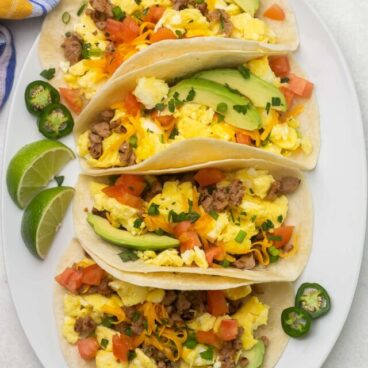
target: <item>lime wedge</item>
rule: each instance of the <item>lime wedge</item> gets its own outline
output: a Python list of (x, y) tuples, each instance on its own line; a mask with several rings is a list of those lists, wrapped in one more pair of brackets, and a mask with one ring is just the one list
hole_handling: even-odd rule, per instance
[(46, 257), (55, 236), (61, 224), (74, 193), (74, 189), (70, 187), (56, 187), (43, 190), (33, 198), (25, 210), (23, 215), (21, 227), (21, 233), (24, 243), (33, 254), (42, 259)]
[(7, 172), (7, 185), (8, 191), (12, 199), (20, 208), (24, 208), (34, 196), (44, 188), (54, 176), (58, 174), (65, 165), (71, 160), (75, 158), (73, 151), (62, 143), (51, 140), (40, 140), (27, 145), (20, 149), (10, 161)]

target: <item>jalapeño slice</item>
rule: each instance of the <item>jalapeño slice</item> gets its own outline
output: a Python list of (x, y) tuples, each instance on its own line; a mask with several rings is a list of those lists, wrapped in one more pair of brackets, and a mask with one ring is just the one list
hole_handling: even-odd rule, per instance
[(60, 96), (58, 91), (52, 86), (48, 83), (40, 80), (36, 80), (28, 85), (25, 92), (25, 100), (26, 106), (29, 112), (34, 115), (39, 117), (42, 113), (46, 107), (52, 103), (58, 103), (60, 100)]
[(38, 120), (38, 127), (40, 132), (46, 137), (50, 139), (58, 139), (67, 135), (73, 131), (74, 121), (72, 116), (68, 109), (64, 105), (57, 103), (53, 103), (46, 107), (42, 114)]
[(309, 314), (302, 309), (295, 307), (291, 307), (284, 310), (281, 315), (281, 320), (283, 329), (287, 335), (297, 338), (297, 337), (301, 337), (305, 335), (309, 332), (311, 326), (312, 320)]
[(316, 283), (303, 283), (299, 288), (297, 292), (295, 301), (295, 305), (305, 311), (310, 315), (312, 319), (316, 319), (328, 313), (331, 307), (331, 302), (330, 297), (326, 290), (320, 285)]

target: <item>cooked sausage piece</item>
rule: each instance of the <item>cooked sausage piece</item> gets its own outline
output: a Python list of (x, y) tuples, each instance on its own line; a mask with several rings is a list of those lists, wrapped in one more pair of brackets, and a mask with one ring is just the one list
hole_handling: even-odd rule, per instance
[(74, 330), (82, 336), (85, 337), (89, 336), (93, 334), (97, 326), (93, 319), (89, 316), (85, 316), (87, 317), (81, 317), (77, 319), (75, 323)]
[(256, 265), (256, 262), (253, 253), (249, 253), (247, 254), (242, 256), (234, 262), (231, 264), (235, 267), (239, 269), (244, 269), (249, 270), (253, 269)]
[(78, 34), (76, 33), (72, 33), (72, 34), (65, 38), (65, 39), (61, 46), (64, 50), (64, 55), (65, 59), (69, 61), (71, 65), (75, 64), (76, 63), (82, 59), (82, 40)]
[(267, 195), (266, 199), (272, 201), (274, 200), (281, 195), (290, 194), (296, 191), (299, 186), (301, 181), (299, 178), (293, 177), (283, 177), (282, 179), (274, 181), (271, 185)]
[(219, 21), (221, 25), (219, 32), (219, 33), (223, 33), (226, 37), (230, 37), (231, 34), (233, 30), (233, 25), (230, 19), (230, 17), (226, 12), (225, 10), (221, 9), (216, 9), (208, 11), (207, 16), (208, 20), (211, 21)]

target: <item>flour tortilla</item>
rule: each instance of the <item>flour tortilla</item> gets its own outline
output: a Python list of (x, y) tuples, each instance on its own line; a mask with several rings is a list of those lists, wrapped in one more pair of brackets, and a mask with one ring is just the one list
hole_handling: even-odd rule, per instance
[(87, 222), (85, 209), (91, 210), (93, 203), (88, 184), (92, 181), (106, 182), (107, 178), (90, 177), (81, 175), (76, 186), (76, 191), (73, 210), (73, 218), (76, 235), (82, 246), (88, 253), (102, 260), (113, 268), (128, 272), (150, 273), (157, 272), (169, 272), (224, 276), (254, 282), (293, 281), (300, 276), (307, 262), (311, 250), (313, 221), (312, 216), (312, 203), (306, 179), (302, 173), (294, 169), (285, 167), (259, 160), (227, 160), (220, 162), (212, 162), (205, 167), (216, 167), (227, 171), (231, 171), (243, 168), (267, 169), (276, 179), (286, 176), (292, 176), (301, 178), (301, 184), (296, 192), (288, 196), (289, 202), (289, 210), (286, 223), (295, 226), (294, 233), (298, 235), (297, 240), (298, 251), (294, 255), (265, 267), (259, 265), (253, 270), (241, 270), (234, 268), (211, 268), (205, 269), (197, 267), (173, 267), (149, 265), (140, 260), (132, 262), (123, 262), (118, 255), (122, 248), (108, 243), (98, 236)]
[[(287, 157), (279, 155), (251, 146), (224, 141), (217, 139), (201, 138), (189, 139), (170, 144), (166, 149), (137, 164), (132, 166), (103, 169), (91, 167), (83, 157), (79, 158), (82, 171), (87, 174), (95, 176), (111, 174), (132, 173), (144, 172), (153, 170), (157, 172), (194, 165), (216, 160), (257, 158), (274, 161), (283, 164), (309, 170), (313, 169), (317, 162), (320, 146), (319, 113), (314, 94), (310, 99), (303, 101), (304, 110), (298, 117), (301, 132), (305, 137), (309, 137), (313, 146), (313, 150), (309, 156), (302, 153), (294, 153)], [(122, 77), (117, 78), (104, 87), (87, 106), (76, 121), (74, 132), (76, 144), (79, 136), (85, 132), (96, 119), (99, 113), (108, 108), (115, 102), (121, 102), (125, 95), (136, 87), (137, 80), (141, 77), (155, 77), (169, 81), (175, 78), (182, 78), (202, 70), (209, 69), (238, 66), (260, 55), (256, 53), (243, 52), (232, 51), (203, 52), (187, 54), (183, 56), (163, 61), (145, 68), (141, 68)], [(303, 71), (291, 57), (291, 71), (300, 76), (304, 75)]]
[[(268, 323), (267, 326), (261, 327), (257, 330), (257, 336), (266, 336), (270, 339), (270, 344), (267, 348), (264, 362), (261, 368), (271, 368), (275, 366), (286, 346), (289, 338), (283, 333), (280, 322), (281, 311), (293, 304), (294, 294), (294, 289), (292, 284), (288, 283), (272, 283), (260, 285), (264, 293), (257, 296), (262, 302), (270, 306)], [(55, 283), (54, 296), (54, 308), (55, 316), (60, 342), (60, 346), (65, 359), (70, 368), (91, 368), (96, 367), (95, 362), (87, 362), (80, 358), (77, 347), (67, 343), (62, 334), (62, 329), (64, 317), (63, 304), (63, 298), (67, 291)], [(73, 240), (67, 249), (58, 266), (56, 274), (60, 273), (68, 267), (84, 258), (86, 254), (80, 246), (77, 240)], [(124, 281), (132, 282), (131, 279), (127, 279), (126, 274), (120, 271), (114, 274), (110, 272), (111, 268), (100, 262), (96, 262), (104, 269), (115, 277)], [(235, 283), (229, 286), (225, 278), (216, 278), (216, 289), (227, 289), (233, 287), (242, 286)], [(197, 279), (186, 279), (184, 284), (178, 283), (175, 288), (179, 290), (183, 286), (193, 285), (194, 289), (198, 289)], [(149, 277), (150, 281), (149, 285), (144, 285), (159, 288), (163, 288), (161, 283), (156, 279), (157, 273)], [(201, 289), (209, 290), (205, 283)], [(173, 275), (166, 275), (169, 280)]]
[[(198, 37), (189, 39), (177, 40), (169, 40), (156, 43), (142, 50), (134, 55), (120, 66), (111, 78), (121, 76), (133, 70), (144, 67), (163, 60), (193, 52), (200, 51), (223, 50), (232, 50), (266, 52), (281, 52), (279, 51), (292, 52), (299, 46), (299, 39), (297, 26), (294, 14), (287, 0), (261, 0), (261, 5), (257, 17), (266, 22), (276, 35), (278, 43), (273, 45), (251, 41), (220, 37)], [(38, 46), (38, 50), (41, 63), (44, 68), (56, 67), (56, 74), (51, 83), (58, 87), (67, 85), (63, 79), (63, 73), (60, 67), (60, 62), (65, 60), (61, 45), (65, 37), (65, 33), (73, 30), (75, 25), (78, 21), (77, 12), (83, 2), (76, 0), (62, 0), (58, 6), (51, 12), (46, 17), (43, 23)], [(286, 16), (286, 20), (282, 22), (270, 20), (262, 16), (264, 10), (274, 3), (278, 4), (284, 9)], [(72, 18), (68, 24), (62, 23), (62, 16), (64, 12), (68, 12)]]

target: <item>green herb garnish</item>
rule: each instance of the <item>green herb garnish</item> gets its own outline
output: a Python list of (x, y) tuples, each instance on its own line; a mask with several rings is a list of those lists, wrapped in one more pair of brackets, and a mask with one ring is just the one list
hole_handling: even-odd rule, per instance
[(163, 111), (165, 108), (166, 107), (164, 103), (158, 103), (155, 105), (155, 109), (157, 109), (159, 111)]
[(59, 187), (63, 184), (65, 177), (63, 176), (55, 176), (54, 179)]
[(116, 6), (112, 8), (113, 15), (115, 19), (119, 21), (123, 20), (126, 16), (126, 13), (118, 6)]
[(222, 114), (225, 114), (226, 113), (228, 109), (228, 105), (226, 103), (222, 102), (218, 104), (216, 108), (216, 112), (218, 112)]
[(272, 106), (281, 106), (281, 99), (278, 97), (272, 97)]
[(186, 100), (188, 102), (193, 101), (194, 98), (196, 94), (195, 90), (192, 87), (191, 89), (188, 93)]
[(80, 16), (84, 11), (87, 6), (87, 2), (85, 0), (80, 7), (77, 12), (77, 15)]
[(239, 113), (244, 114), (242, 115), (246, 115), (247, 112), (249, 107), (249, 103), (248, 105), (235, 105), (234, 104), (233, 109)]
[(41, 72), (40, 75), (46, 79), (49, 80), (53, 79), (55, 75), (55, 68), (48, 68), (50, 69), (46, 69)]
[(267, 231), (275, 227), (274, 226), (274, 225), (271, 220), (267, 219), (266, 221), (262, 223), (261, 227), (263, 231)]
[(169, 139), (174, 139), (179, 133), (178, 129), (175, 127), (174, 127), (171, 132), (169, 136)]
[(106, 349), (107, 345), (108, 345), (109, 341), (108, 339), (102, 338), (100, 344), (103, 349)]
[(247, 68), (243, 66), (240, 66), (238, 69), (244, 79), (249, 79), (250, 77), (250, 70)]
[(136, 135), (132, 135), (129, 139), (128, 141), (130, 146), (133, 148), (137, 148), (138, 139)]
[(207, 347), (209, 348), (205, 351), (201, 353), (200, 354), (201, 357), (206, 360), (212, 360), (213, 358), (213, 348), (210, 346)]
[(240, 244), (243, 242), (247, 234), (245, 231), (241, 230), (240, 230), (235, 238), (235, 241)]
[(194, 349), (197, 344), (196, 335), (193, 333), (188, 336), (186, 342), (185, 340), (184, 346), (190, 349)]
[(64, 12), (62, 15), (62, 21), (64, 24), (68, 24), (70, 22), (71, 18), (71, 16), (69, 12)]
[(159, 207), (159, 205), (154, 203), (152, 203), (148, 209), (147, 213), (151, 216), (156, 216), (160, 214)]
[(271, 107), (271, 103), (269, 102), (267, 102), (266, 109), (267, 114), (269, 114)]
[(212, 210), (209, 212), (209, 215), (215, 220), (217, 220), (219, 216), (219, 215), (216, 211)]
[(140, 229), (141, 225), (143, 222), (143, 220), (139, 218), (138, 218), (134, 221), (134, 225), (133, 223), (134, 228)]
[(284, 216), (280, 215), (277, 217), (277, 221), (280, 223), (284, 222), (283, 221), (283, 217)]
[(134, 251), (129, 249), (124, 248), (119, 254), (118, 254), (121, 259), (123, 262), (127, 262), (134, 261), (138, 259), (138, 257)]

